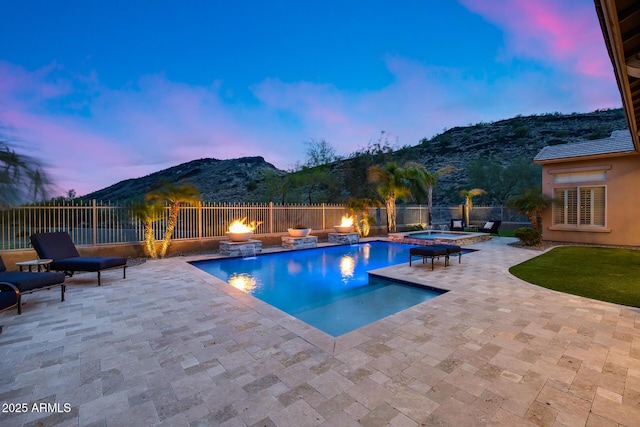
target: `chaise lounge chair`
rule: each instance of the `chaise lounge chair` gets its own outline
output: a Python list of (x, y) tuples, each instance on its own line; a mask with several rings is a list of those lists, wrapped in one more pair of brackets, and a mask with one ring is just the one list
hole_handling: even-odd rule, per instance
[(126, 278), (126, 270), (127, 258), (121, 257), (107, 257), (81, 256), (67, 232), (53, 232), (51, 233), (38, 233), (31, 235), (30, 240), (39, 257), (43, 259), (52, 259), (50, 266), (50, 270), (62, 271), (70, 278), (75, 271), (86, 272), (97, 272), (98, 276), (98, 286), (101, 286), (101, 271), (116, 268), (123, 268), (123, 278)]
[(498, 234), (501, 225), (501, 221), (499, 220), (495, 220), (497, 221), (489, 221), (485, 223), (482, 227), (478, 227), (478, 231), (481, 232), (493, 234)]
[(464, 231), (465, 226), (464, 220), (460, 219), (451, 219), (450, 230), (451, 231)]
[(17, 305), (19, 315), (22, 314), (22, 306), (21, 301), (22, 295), (41, 290), (50, 289), (57, 286), (61, 286), (61, 301), (65, 301), (65, 276), (63, 273), (51, 272), (28, 272), (6, 271), (6, 266), (0, 256), (0, 311), (4, 311)]

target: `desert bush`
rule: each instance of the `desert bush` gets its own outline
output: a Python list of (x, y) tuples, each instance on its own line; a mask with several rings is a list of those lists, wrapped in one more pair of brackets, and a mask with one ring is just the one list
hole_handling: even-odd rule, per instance
[(532, 228), (519, 228), (514, 231), (514, 236), (521, 240), (525, 244), (529, 246), (533, 246), (540, 243), (542, 237), (540, 232)]
[(528, 127), (524, 125), (519, 125), (521, 126), (518, 126), (513, 129), (515, 136), (519, 139), (528, 136), (529, 132), (529, 131)]
[(405, 231), (420, 231), (424, 230), (424, 229), (421, 224), (417, 224), (413, 225), (410, 225), (406, 227)]

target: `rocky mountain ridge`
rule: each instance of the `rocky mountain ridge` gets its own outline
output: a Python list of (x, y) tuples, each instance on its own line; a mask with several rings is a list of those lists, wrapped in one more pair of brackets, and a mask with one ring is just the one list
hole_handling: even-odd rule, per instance
[(83, 199), (89, 200), (94, 199), (104, 201), (124, 201), (141, 198), (150, 191), (167, 182), (178, 184), (189, 182), (196, 186), (201, 192), (203, 200), (215, 202), (241, 203), (247, 201), (247, 195), (258, 181), (262, 180), (267, 173), (282, 175), (286, 173), (266, 161), (260, 156), (225, 160), (210, 158), (198, 159), (159, 171), (140, 178), (124, 180), (104, 189), (85, 195)]
[[(313, 202), (343, 203), (350, 197), (370, 197), (373, 193), (369, 187), (368, 193), (361, 191), (366, 184), (366, 168), (374, 163), (383, 164), (389, 161), (395, 161), (400, 164), (409, 161), (420, 163), (433, 172), (446, 166), (455, 166), (455, 172), (439, 177), (434, 196), (434, 204), (460, 204), (460, 190), (478, 187), (477, 174), (473, 174), (473, 168), (481, 168), (483, 164), (495, 163), (504, 168), (517, 167), (515, 161), (527, 167), (532, 166), (532, 159), (544, 146), (577, 142), (609, 137), (612, 131), (628, 128), (621, 108), (568, 115), (556, 113), (517, 117), (499, 121), (452, 128), (430, 138), (424, 138), (417, 145), (376, 153), (356, 153), (329, 165), (334, 188), (317, 194)], [(302, 190), (295, 190), (296, 180), (286, 183), (286, 195), (278, 198), (269, 192), (275, 178), (282, 180), (288, 176), (287, 172), (278, 169), (261, 157), (247, 157), (232, 160), (200, 159), (178, 165), (140, 178), (126, 180), (82, 197), (106, 201), (122, 201), (142, 197), (163, 182), (190, 182), (200, 189), (204, 201), (234, 203), (280, 201), (288, 203), (307, 203), (311, 197)], [(484, 203), (495, 204), (496, 198), (485, 197)]]
[[(397, 156), (425, 165), (431, 172), (450, 165), (455, 167), (456, 171), (439, 178), (434, 198), (444, 204), (456, 204), (460, 202), (459, 190), (481, 186), (470, 177), (471, 165), (494, 161), (507, 168), (515, 162), (533, 164), (533, 158), (544, 146), (572, 143), (609, 137), (614, 130), (627, 129), (627, 123), (622, 109), (609, 109), (580, 114), (576, 113), (567, 115), (558, 113), (517, 117), (499, 121), (452, 128), (430, 139), (423, 139), (419, 145), (398, 151)], [(496, 204), (487, 197), (480, 199), (484, 204)]]

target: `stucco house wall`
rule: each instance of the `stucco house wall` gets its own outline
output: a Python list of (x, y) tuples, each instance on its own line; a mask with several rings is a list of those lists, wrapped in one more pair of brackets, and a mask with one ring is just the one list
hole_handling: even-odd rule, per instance
[[(615, 133), (608, 139), (568, 145), (564, 147), (546, 147), (536, 157), (535, 161), (542, 164), (542, 192), (552, 197), (556, 197), (555, 206), (544, 211), (543, 218), (543, 240), (593, 244), (629, 246), (640, 246), (640, 154), (633, 150), (630, 136), (628, 132), (620, 134)], [(565, 197), (565, 190), (571, 191), (577, 187), (578, 198), (582, 190), (597, 189), (599, 204), (604, 196), (604, 216), (598, 215), (597, 219), (590, 219), (588, 210), (594, 208), (588, 196), (577, 200), (578, 218), (572, 217), (574, 223), (566, 224), (568, 215), (562, 211), (572, 204), (566, 202), (567, 198), (558, 200), (558, 196)], [(585, 218), (579, 217), (581, 208), (586, 212)]]

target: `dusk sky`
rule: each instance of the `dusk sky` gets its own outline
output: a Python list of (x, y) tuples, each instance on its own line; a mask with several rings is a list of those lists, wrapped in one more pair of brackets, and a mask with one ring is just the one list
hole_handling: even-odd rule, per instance
[(529, 114), (586, 112), (622, 106), (592, 0), (513, 0), (287, 1), (61, 1), (4, 1), (0, 8), (0, 125), (29, 154), (44, 160), (61, 194), (73, 188), (80, 195), (191, 160), (210, 157), (223, 159), (257, 155), (284, 170), (305, 159), (305, 141), (325, 139), (344, 157), (376, 140), (384, 130), (394, 145), (412, 145), (452, 127), (499, 120)]

